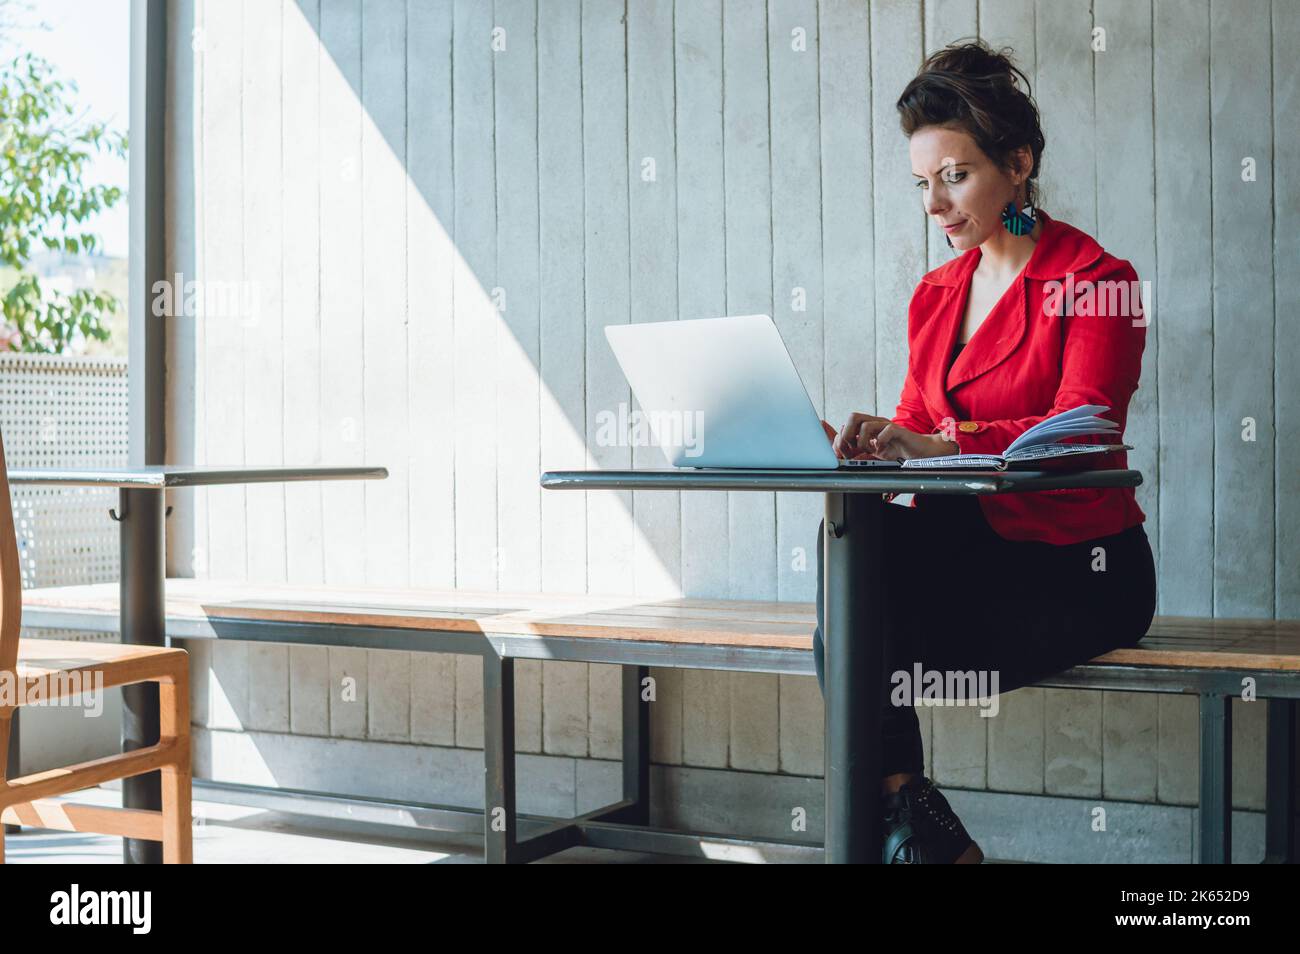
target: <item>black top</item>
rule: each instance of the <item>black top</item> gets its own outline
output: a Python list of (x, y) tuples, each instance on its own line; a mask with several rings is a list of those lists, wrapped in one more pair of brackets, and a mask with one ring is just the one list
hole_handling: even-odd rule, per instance
[(958, 356), (966, 345), (966, 342), (956, 341), (951, 357), (949, 368), (954, 364)]

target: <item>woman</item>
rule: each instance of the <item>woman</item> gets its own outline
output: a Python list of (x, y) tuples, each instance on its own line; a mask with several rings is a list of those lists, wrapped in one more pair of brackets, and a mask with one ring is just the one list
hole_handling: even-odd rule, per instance
[[(909, 306), (909, 366), (898, 407), (892, 419), (854, 412), (838, 433), (827, 424), (838, 457), (915, 458), (957, 453), (1002, 452), (1021, 432), (1046, 417), (1087, 403), (1109, 407), (1102, 415), (1124, 427), (1129, 401), (1138, 385), (1146, 331), (1132, 265), (1105, 252), (1093, 238), (1037, 208), (1035, 188), (1045, 142), (1027, 80), (1005, 55), (973, 41), (931, 54), (897, 102), (923, 207), (961, 255), (921, 278)], [(1155, 565), (1132, 488), (1060, 490), (989, 496), (916, 495), (909, 506), (885, 506), (887, 555), (884, 618), (890, 649), (888, 672), (997, 673), (996, 692), (1007, 692), (1142, 639), (1155, 615)], [(918, 722), (910, 694), (897, 705), (885, 699), (881, 802), (884, 863), (978, 863), (984, 857), (937, 788), (925, 776)], [(814, 650), (819, 682), (824, 687), (822, 531), (819, 527), (817, 613)], [(1127, 467), (1126, 454), (1117, 452), (1086, 458), (1096, 469)]]

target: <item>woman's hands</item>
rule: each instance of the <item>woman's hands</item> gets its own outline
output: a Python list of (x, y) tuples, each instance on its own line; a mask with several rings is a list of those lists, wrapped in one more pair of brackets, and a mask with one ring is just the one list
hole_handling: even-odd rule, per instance
[(854, 411), (839, 433), (825, 421), (821, 421), (837, 457), (844, 459), (870, 458), (891, 460), (938, 456), (959, 453), (957, 443), (944, 439), (940, 434), (920, 434), (892, 422), (888, 419)]

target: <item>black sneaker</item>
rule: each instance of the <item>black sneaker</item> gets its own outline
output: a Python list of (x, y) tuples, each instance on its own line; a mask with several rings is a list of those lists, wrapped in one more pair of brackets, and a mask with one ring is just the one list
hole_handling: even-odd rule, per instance
[(906, 783), (896, 792), (882, 795), (883, 823), (883, 847), (882, 864), (925, 864), (981, 863), (984, 857), (981, 849), (971, 838), (943, 795), (926, 776), (919, 781)]

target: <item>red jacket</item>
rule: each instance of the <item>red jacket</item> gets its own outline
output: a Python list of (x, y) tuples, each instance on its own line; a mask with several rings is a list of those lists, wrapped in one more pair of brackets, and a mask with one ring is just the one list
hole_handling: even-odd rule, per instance
[[(909, 306), (909, 364), (894, 422), (920, 433), (946, 432), (963, 453), (1001, 453), (1022, 431), (1049, 416), (1087, 403), (1110, 407), (1102, 415), (1125, 427), (1129, 400), (1138, 386), (1146, 330), (1135, 271), (1129, 262), (1110, 255), (1089, 235), (1038, 210), (1044, 225), (1027, 265), (948, 369), (961, 326), (971, 276), (983, 253), (976, 247), (922, 277)], [(989, 525), (1003, 538), (1067, 544), (1117, 533), (1145, 520), (1132, 488), (1058, 490), (978, 496)], [(1086, 458), (1095, 469), (1127, 468), (1126, 451)], [(1067, 440), (1089, 443), (1118, 442), (1118, 438), (1079, 436)], [(923, 494), (912, 503), (925, 507)]]

